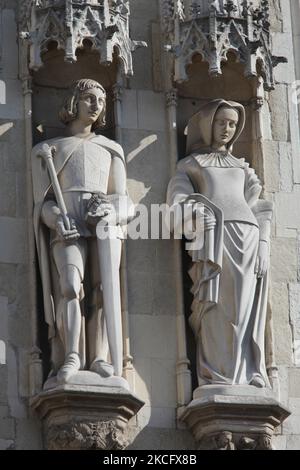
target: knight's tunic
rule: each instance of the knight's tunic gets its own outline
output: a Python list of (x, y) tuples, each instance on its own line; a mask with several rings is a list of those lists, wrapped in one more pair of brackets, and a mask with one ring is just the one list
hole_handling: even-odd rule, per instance
[[(44, 204), (50, 200), (56, 202), (47, 166), (41, 155), (42, 148), (45, 143), (56, 148), (53, 161), (62, 191), (68, 214), (75, 220), (78, 231), (84, 238), (93, 235), (85, 220), (87, 204), (93, 192), (108, 194), (110, 190), (110, 181), (111, 163), (114, 158), (119, 158), (124, 162), (124, 156), (122, 148), (118, 143), (100, 135), (92, 134), (86, 138), (80, 138), (75, 136), (54, 138), (37, 144), (32, 151), (32, 175), (34, 206), (34, 227), (43, 288), (45, 319), (49, 326), (49, 338), (56, 338), (55, 320), (57, 307), (60, 297), (60, 290), (58, 286), (57, 274), (52, 265), (49, 247), (49, 229), (43, 222), (42, 215)], [(56, 234), (55, 230), (50, 230), (50, 243), (55, 240)]]
[(90, 230), (86, 223), (85, 219), (87, 212), (87, 204), (93, 193), (100, 193), (107, 194), (108, 185), (111, 160), (111, 154), (104, 148), (89, 140), (82, 140), (82, 142), (75, 150), (58, 176), (59, 182), (67, 209), (68, 215), (74, 219), (78, 230), (81, 235), (86, 237), (91, 235)]

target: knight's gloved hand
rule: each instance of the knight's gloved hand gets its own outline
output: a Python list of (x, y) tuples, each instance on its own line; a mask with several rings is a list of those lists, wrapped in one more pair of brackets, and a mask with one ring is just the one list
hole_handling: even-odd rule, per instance
[(106, 195), (98, 194), (92, 196), (87, 206), (88, 211), (86, 216), (86, 220), (88, 224), (92, 225), (96, 225), (102, 218), (109, 215), (115, 211), (114, 207), (109, 201)]
[(97, 223), (105, 217), (109, 216), (111, 214), (115, 212), (113, 205), (109, 203), (105, 203), (107, 204), (103, 204), (97, 208), (97, 210), (93, 212), (88, 212), (86, 216), (86, 222), (91, 225), (97, 225)]
[(87, 211), (91, 213), (95, 212), (98, 208), (98, 207), (102, 205), (102, 204), (109, 203), (109, 198), (103, 193), (97, 193), (93, 194), (88, 202), (87, 207)]
[(60, 240), (68, 242), (69, 241), (74, 241), (80, 238), (80, 235), (76, 227), (75, 221), (71, 218), (67, 216), (67, 217), (69, 221), (70, 229), (66, 228), (64, 222), (62, 215), (60, 213), (57, 218), (56, 227), (56, 231), (58, 236)]

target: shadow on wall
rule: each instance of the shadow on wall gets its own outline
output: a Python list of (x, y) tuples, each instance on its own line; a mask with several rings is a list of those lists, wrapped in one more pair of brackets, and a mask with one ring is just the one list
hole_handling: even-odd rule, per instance
[[(158, 393), (164, 394), (171, 386), (168, 377), (160, 376), (160, 382), (161, 392), (155, 388), (155, 375), (147, 365), (144, 361), (141, 362), (137, 361), (135, 365), (136, 377), (139, 396), (145, 401), (145, 405), (139, 412), (137, 416), (137, 420), (134, 418), (129, 429), (129, 439), (130, 445), (125, 449), (130, 450), (162, 450), (166, 449), (187, 450), (194, 450), (196, 444), (190, 432), (182, 427), (178, 430), (176, 422), (176, 405), (174, 404), (175, 396), (170, 396), (172, 406), (155, 406), (155, 402), (160, 398)], [(154, 359), (152, 367), (156, 367), (158, 359)], [(176, 389), (176, 385), (172, 383), (173, 391)], [(170, 367), (169, 375), (172, 369)], [(166, 393), (165, 399), (168, 398)]]
[(187, 450), (192, 451), (197, 449), (195, 441), (189, 431), (185, 429), (174, 429), (147, 427), (142, 430), (134, 437), (132, 443), (125, 450), (152, 450), (156, 451), (161, 450)]
[(127, 160), (127, 172), (129, 192), (135, 203), (141, 203), (148, 207), (152, 204), (165, 204), (165, 195), (169, 177), (169, 161), (167, 151), (166, 139), (163, 133), (144, 130), (140, 130), (132, 132), (123, 132), (123, 142), (122, 142)]
[[(138, 144), (130, 141), (125, 138), (126, 152), (127, 156), (126, 160), (127, 164), (127, 170), (128, 178), (134, 183), (134, 196), (135, 203), (141, 203), (151, 189), (153, 182), (151, 179), (151, 174), (147, 175), (153, 163), (149, 160), (152, 158), (153, 150), (156, 146), (158, 139), (156, 134), (149, 133), (149, 134), (140, 140)], [(143, 179), (140, 178), (141, 174), (143, 170)]]

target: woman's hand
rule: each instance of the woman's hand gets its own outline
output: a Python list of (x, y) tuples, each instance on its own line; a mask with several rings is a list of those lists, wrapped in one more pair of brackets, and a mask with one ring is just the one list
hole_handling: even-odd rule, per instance
[(263, 278), (265, 275), (268, 269), (269, 263), (269, 246), (267, 242), (261, 240), (259, 243), (258, 253), (257, 256), (255, 268), (255, 274), (257, 274), (257, 278)]
[(205, 230), (210, 230), (215, 227), (216, 223), (216, 219), (214, 214), (212, 210), (203, 204), (198, 202), (195, 202), (193, 208), (193, 215), (196, 221), (197, 221), (196, 224), (201, 228)]
[(56, 232), (58, 236), (59, 239), (66, 242), (75, 241), (79, 239), (80, 235), (76, 227), (75, 220), (69, 217), (68, 217), (70, 229), (66, 229), (63, 218), (61, 214), (60, 213), (57, 217), (56, 226)]

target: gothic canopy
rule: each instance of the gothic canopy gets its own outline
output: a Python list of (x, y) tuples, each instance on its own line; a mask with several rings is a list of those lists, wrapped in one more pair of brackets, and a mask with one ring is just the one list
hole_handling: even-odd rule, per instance
[(245, 67), (245, 75), (248, 77), (260, 75), (263, 77), (265, 90), (270, 90), (274, 88), (273, 68), (280, 62), (287, 62), (286, 58), (273, 56), (271, 52), (272, 45), (271, 41), (269, 11), (269, 0), (162, 0), (162, 13), (166, 44), (166, 49), (174, 55), (174, 81), (179, 83), (187, 79), (186, 68), (195, 54), (200, 54), (209, 65), (209, 75), (218, 75), (222, 74), (221, 66), (222, 62), (226, 61), (228, 52), (233, 52)]
[(92, 43), (92, 48), (100, 53), (100, 60), (101, 64), (109, 65), (113, 59), (113, 53), (117, 53), (121, 65), (121, 69), (124, 75), (132, 75), (132, 52), (138, 47), (147, 45), (143, 42), (131, 40), (129, 30), (130, 9), (128, 0), (23, 0), (20, 7), (20, 35), (22, 40), (27, 40), (30, 52), (29, 69), (38, 70), (42, 65), (41, 55), (46, 51), (50, 42), (56, 42), (58, 49), (65, 50), (65, 60), (69, 62), (76, 62), (76, 50), (83, 47), (85, 39)]

